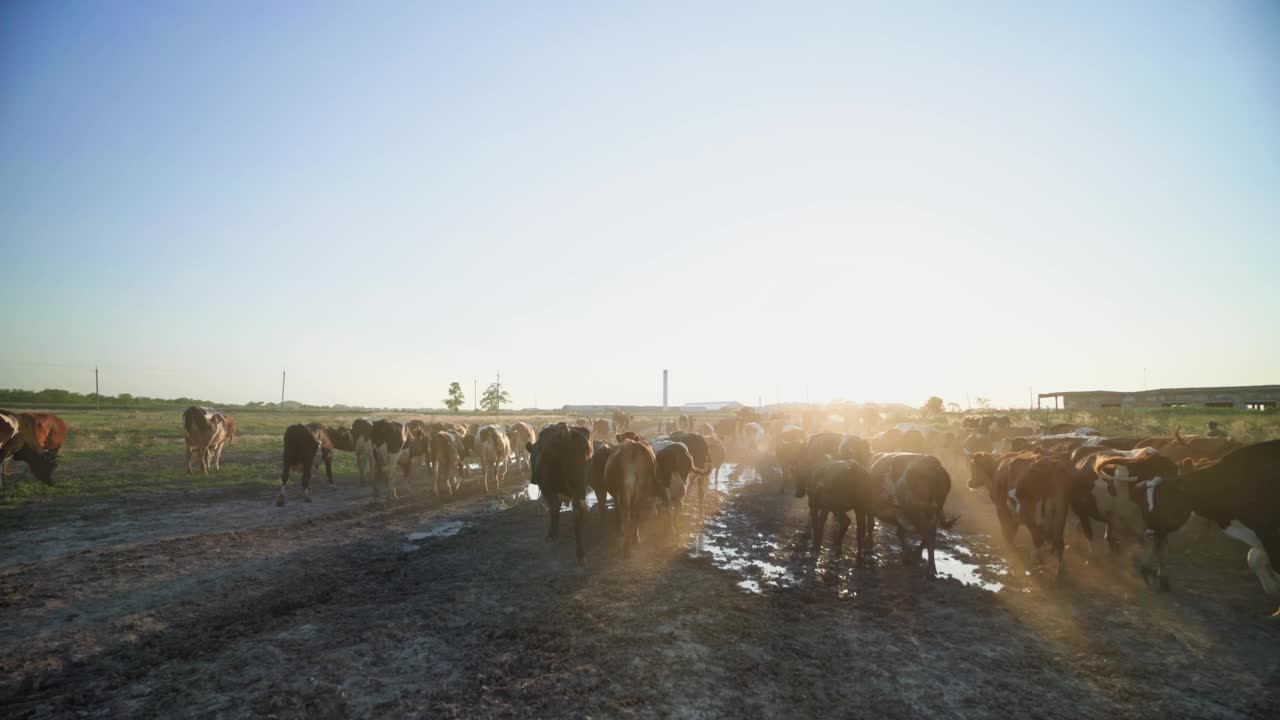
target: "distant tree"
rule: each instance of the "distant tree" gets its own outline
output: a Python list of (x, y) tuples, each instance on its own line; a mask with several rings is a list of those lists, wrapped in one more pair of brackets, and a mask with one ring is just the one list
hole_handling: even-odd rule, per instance
[(929, 415), (938, 415), (942, 414), (944, 407), (944, 401), (938, 396), (931, 396), (927, 401), (923, 407), (923, 411)]
[(488, 386), (482, 395), (480, 401), (480, 405), (483, 410), (488, 413), (495, 413), (499, 412), (501, 404), (511, 404), (511, 399), (506, 390), (496, 383), (493, 383)]
[(446, 407), (452, 412), (456, 412), (465, 404), (465, 397), (460, 383), (455, 381), (451, 383), (448, 389), (448, 396), (443, 402)]
[(980, 409), (986, 409), (990, 408), (991, 402), (990, 398), (979, 396), (975, 398), (975, 402), (976, 406)]
[(952, 402), (946, 403), (946, 408), (947, 412), (952, 413), (960, 413), (962, 409), (961, 408), (958, 403)]

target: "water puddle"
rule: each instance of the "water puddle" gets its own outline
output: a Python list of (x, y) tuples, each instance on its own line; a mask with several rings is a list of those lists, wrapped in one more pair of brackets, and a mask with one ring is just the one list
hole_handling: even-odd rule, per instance
[(468, 525), (463, 521), (452, 520), (439, 522), (429, 526), (425, 530), (409, 533), (406, 537), (406, 542), (401, 545), (401, 552), (411, 552), (421, 549), (419, 543), (429, 540), (451, 537), (456, 535)]
[[(513, 497), (514, 500), (527, 500), (542, 503), (542, 494), (540, 486), (530, 483)], [(586, 496), (586, 503), (589, 510), (594, 508), (597, 504), (597, 499), (594, 492), (589, 489)]]
[(966, 585), (974, 585), (991, 592), (998, 592), (1005, 587), (1004, 583), (989, 581), (984, 579), (978, 565), (967, 562), (963, 556), (939, 549), (935, 553), (935, 561), (939, 575), (955, 579)]

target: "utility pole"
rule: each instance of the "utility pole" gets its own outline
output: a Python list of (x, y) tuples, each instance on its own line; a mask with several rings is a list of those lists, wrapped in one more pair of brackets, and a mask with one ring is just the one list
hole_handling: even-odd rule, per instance
[(501, 386), (501, 380), (500, 371), (498, 371), (496, 375), (496, 384), (495, 407), (495, 418), (500, 417)]
[(95, 365), (95, 397), (97, 410), (101, 410), (101, 397), (99, 387), (99, 371), (98, 366)]
[(473, 378), (473, 412), (478, 412), (478, 382), (476, 378)]
[(285, 398), (285, 390), (286, 372), (282, 369), (282, 376), (281, 397), (280, 402), (282, 406)]

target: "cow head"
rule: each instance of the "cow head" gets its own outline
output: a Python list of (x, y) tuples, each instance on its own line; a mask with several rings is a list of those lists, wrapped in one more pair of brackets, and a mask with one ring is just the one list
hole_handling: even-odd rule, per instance
[(57, 454), (51, 452), (47, 453), (36, 451), (24, 446), (13, 455), (13, 459), (25, 462), (38, 480), (47, 485), (54, 484), (53, 474), (57, 464)]
[(355, 443), (349, 428), (342, 427), (328, 429), (328, 435), (332, 444), (333, 448), (352, 453), (355, 449)]
[(1192, 511), (1189, 499), (1184, 491), (1186, 476), (1175, 475), (1170, 477), (1158, 476), (1140, 482), (1135, 485), (1136, 499), (1142, 510), (1144, 522), (1149, 529), (1158, 533), (1167, 533), (1178, 529), (1188, 520)]
[(235, 419), (228, 415), (224, 415), (227, 438), (227, 443), (228, 445), (232, 444), (238, 432), (238, 428)]
[(968, 455), (970, 478), (968, 484), (969, 490), (978, 490), (989, 486), (995, 474), (997, 463), (996, 456), (986, 452), (978, 452)]
[(632, 431), (626, 431), (616, 435), (615, 438), (619, 444), (628, 441), (639, 442), (644, 442), (644, 436)]

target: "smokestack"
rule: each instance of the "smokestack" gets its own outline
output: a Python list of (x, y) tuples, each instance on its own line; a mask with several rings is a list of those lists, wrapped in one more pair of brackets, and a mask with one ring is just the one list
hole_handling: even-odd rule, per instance
[(668, 408), (668, 370), (664, 369), (663, 372), (663, 378), (662, 399), (663, 411), (666, 412)]

